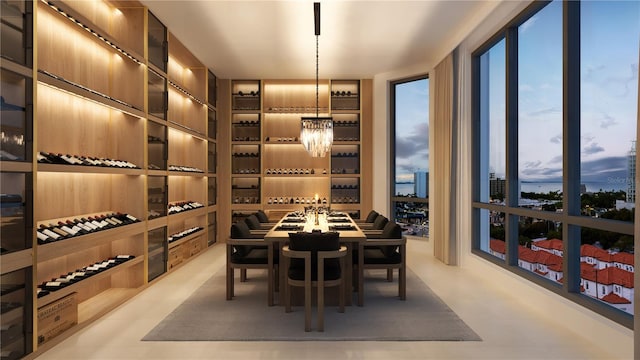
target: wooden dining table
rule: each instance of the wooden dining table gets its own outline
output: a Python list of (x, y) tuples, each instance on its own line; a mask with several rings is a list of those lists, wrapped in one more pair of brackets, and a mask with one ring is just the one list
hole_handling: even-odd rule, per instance
[[(280, 259), (283, 258), (282, 251), (282, 247), (288, 243), (290, 232), (306, 232), (319, 231), (323, 232), (334, 231), (339, 233), (340, 243), (347, 247), (347, 252), (345, 264), (345, 280), (346, 286), (345, 297), (345, 305), (352, 305), (353, 290), (358, 288), (357, 284), (354, 286), (352, 253), (354, 249), (358, 247), (360, 242), (366, 241), (366, 236), (359, 227), (347, 213), (339, 212), (320, 213), (316, 215), (315, 211), (311, 211), (307, 213), (297, 212), (291, 212), (282, 217), (267, 233), (264, 237), (265, 242), (271, 242), (273, 246), (280, 249)], [(287, 270), (283, 268), (285, 263), (281, 260), (278, 265), (279, 283), (278, 289), (279, 293), (279, 303), (284, 305), (284, 286), (286, 279)], [(359, 300), (363, 294), (358, 293)]]

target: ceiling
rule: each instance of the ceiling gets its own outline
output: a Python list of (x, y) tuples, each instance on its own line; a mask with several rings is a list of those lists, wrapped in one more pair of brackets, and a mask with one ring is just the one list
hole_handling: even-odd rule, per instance
[[(220, 78), (253, 78), (292, 79), (315, 78), (315, 43), (313, 1), (236, 1), (204, 0), (192, 1), (142, 0), (145, 4), (188, 49)], [(321, 34), (319, 38), (319, 78), (370, 78), (374, 75), (421, 64), (430, 64), (444, 56), (442, 47), (460, 34), (460, 30), (478, 22), (478, 14), (484, 14), (499, 1), (460, 0), (392, 1), (357, 1), (336, 0), (321, 2)]]

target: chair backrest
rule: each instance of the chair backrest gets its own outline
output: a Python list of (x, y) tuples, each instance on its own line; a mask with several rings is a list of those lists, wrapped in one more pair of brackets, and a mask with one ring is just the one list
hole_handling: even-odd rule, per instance
[(379, 214), (373, 224), (373, 229), (378, 230), (382, 230), (389, 220), (384, 216)]
[(255, 214), (255, 215), (260, 223), (268, 223), (269, 221), (269, 219), (266, 213), (262, 210), (258, 210)]
[[(252, 237), (250, 230), (245, 221), (239, 221), (231, 225), (231, 231), (230, 237), (234, 239), (251, 239)], [(234, 249), (233, 254), (235, 256), (243, 257), (249, 254), (253, 247), (246, 245), (234, 245), (233, 248)]]
[(398, 239), (402, 238), (402, 229), (400, 225), (394, 222), (390, 221), (384, 226), (380, 238), (389, 239)]
[(373, 210), (371, 210), (367, 216), (365, 220), (366, 223), (373, 223), (379, 214), (377, 211)]
[(239, 221), (231, 225), (231, 232), (230, 237), (234, 239), (247, 239), (252, 237), (251, 234), (250, 229), (246, 223), (245, 221)]
[(245, 218), (245, 222), (250, 230), (257, 230), (261, 228), (260, 222), (254, 213)]
[[(297, 251), (311, 251), (311, 271), (313, 280), (317, 280), (317, 271), (318, 263), (317, 252), (320, 251), (340, 250), (339, 232), (326, 232), (322, 233), (318, 232), (312, 233), (300, 232), (289, 233), (289, 249)], [(304, 274), (304, 260), (293, 258), (291, 261), (289, 271), (302, 271)], [(335, 258), (325, 259), (325, 269), (330, 268), (339, 269), (339, 259)], [(325, 271), (325, 275), (329, 272)]]

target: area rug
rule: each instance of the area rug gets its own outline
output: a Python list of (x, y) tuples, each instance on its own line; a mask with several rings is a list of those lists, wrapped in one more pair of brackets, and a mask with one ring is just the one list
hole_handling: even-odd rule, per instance
[[(386, 282), (386, 271), (369, 270), (366, 274), (364, 307), (348, 306), (344, 313), (338, 313), (336, 306), (325, 307), (325, 332), (304, 332), (304, 306), (295, 306), (292, 313), (285, 313), (283, 306), (268, 307), (266, 301), (266, 272), (259, 270), (249, 270), (249, 280), (241, 284), (236, 270), (235, 298), (229, 302), (225, 298), (225, 275), (223, 270), (215, 274), (144, 337), (143, 341), (432, 341), (481, 341), (480, 337), (468, 326), (410, 270), (407, 271), (407, 298), (404, 302), (397, 297), (397, 278), (392, 282)], [(314, 306), (312, 327), (316, 325), (316, 310)]]

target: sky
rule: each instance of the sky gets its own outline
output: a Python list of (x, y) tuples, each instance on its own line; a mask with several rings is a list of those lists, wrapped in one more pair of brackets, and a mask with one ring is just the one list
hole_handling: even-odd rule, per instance
[[(628, 180), (627, 158), (636, 134), (639, 42), (640, 32), (640, 1), (583, 1), (581, 8), (581, 182), (621, 182)], [(519, 27), (519, 87), (519, 170), (521, 180), (536, 181), (561, 181), (562, 167), (562, 9), (560, 0), (556, 0)], [(490, 102), (491, 130), (490, 168), (500, 177), (504, 177), (504, 40), (491, 50), (490, 86), (491, 98)]]
[[(627, 158), (636, 134), (639, 44), (640, 40), (640, 1), (582, 1), (581, 10), (581, 182), (624, 182), (628, 180)], [(519, 177), (523, 181), (560, 182), (562, 175), (562, 2), (555, 0), (519, 27), (519, 105)], [(413, 172), (428, 169), (429, 153), (428, 79), (403, 83), (396, 86), (396, 182), (413, 182)], [(505, 109), (504, 40), (490, 49), (490, 132), (491, 142), (489, 152), (490, 170), (504, 178), (505, 160)]]
[(417, 171), (428, 171), (429, 161), (429, 79), (422, 79), (396, 85), (396, 153), (396, 182), (413, 182), (413, 173)]

